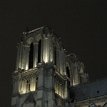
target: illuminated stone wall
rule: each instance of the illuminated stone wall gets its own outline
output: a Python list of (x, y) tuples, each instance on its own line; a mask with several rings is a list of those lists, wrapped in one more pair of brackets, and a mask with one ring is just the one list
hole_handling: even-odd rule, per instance
[(13, 89), (12, 106), (17, 105), (17, 107), (59, 107), (57, 106), (65, 107), (65, 105), (69, 105), (70, 95), (70, 87), (76, 85), (86, 82), (86, 78), (87, 78), (84, 72), (84, 67), (82, 63), (78, 61), (76, 57), (67, 54), (67, 53), (63, 47), (61, 42), (59, 38), (57, 38), (50, 28), (46, 27), (40, 27), (42, 28), (35, 29), (31, 31), (23, 33), (21, 41), (18, 43), (17, 50), (17, 55), (16, 68), (14, 73), (13, 74)]
[(28, 79), (30, 80), (24, 79), (19, 80), (19, 92), (20, 94), (24, 94), (29, 92), (36, 91), (36, 86), (37, 86), (36, 82), (37, 84), (36, 78), (35, 78), (31, 77), (33, 78)]

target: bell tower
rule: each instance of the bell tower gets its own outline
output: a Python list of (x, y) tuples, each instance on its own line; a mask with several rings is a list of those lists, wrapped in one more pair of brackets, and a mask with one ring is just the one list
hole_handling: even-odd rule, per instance
[[(70, 98), (70, 86), (72, 86), (75, 82), (76, 81), (79, 85), (80, 81), (78, 78), (77, 71), (74, 70), (79, 66), (81, 66), (81, 64), (74, 63), (77, 61), (73, 61), (77, 58), (67, 55), (60, 41), (49, 27), (45, 26), (46, 27), (41, 27), (27, 32), (23, 32), (22, 38), (18, 44), (17, 49), (17, 53), (16, 68), (12, 75), (13, 79), (13, 84), (12, 101), (11, 106), (14, 107), (66, 107)], [(83, 74), (83, 71), (81, 67), (81, 71)]]

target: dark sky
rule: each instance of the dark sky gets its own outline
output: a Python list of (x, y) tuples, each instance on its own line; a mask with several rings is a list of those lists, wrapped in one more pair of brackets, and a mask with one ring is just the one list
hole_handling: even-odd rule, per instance
[(106, 49), (107, 43), (107, 5), (106, 0), (56, 0), (58, 1), (52, 0), (29, 0), (29, 2), (26, 0), (13, 0), (15, 1), (9, 0), (3, 2), (0, 1), (0, 107), (10, 107), (12, 84), (11, 74), (14, 70), (15, 68), (16, 52), (16, 46), (19, 39), (20, 35), (26, 28), (26, 26), (28, 26), (30, 30), (45, 25), (52, 27), (57, 34), (57, 35), (61, 37), (63, 42), (64, 47), (69, 51), (67, 52), (72, 52), (76, 53), (80, 60), (84, 62), (85, 66), (85, 71), (89, 73), (90, 82), (91, 81), (93, 81), (97, 79), (106, 78), (107, 76), (107, 67), (106, 63), (107, 57), (107, 47)]

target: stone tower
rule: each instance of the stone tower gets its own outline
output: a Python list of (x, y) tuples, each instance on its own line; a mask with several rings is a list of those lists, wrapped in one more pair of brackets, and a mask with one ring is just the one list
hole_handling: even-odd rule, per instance
[(12, 104), (11, 102), (12, 107), (64, 107), (69, 106), (69, 102), (72, 98), (72, 96), (70, 96), (70, 86), (76, 85), (87, 81), (87, 78), (85, 73), (84, 72), (84, 64), (77, 60), (76, 56), (74, 54), (68, 55), (66, 55), (66, 53), (62, 46), (61, 41), (60, 41), (49, 27), (45, 26), (46, 27), (41, 27), (27, 32), (23, 32), (23, 34), (19, 43), (18, 42), (17, 51), (17, 55), (16, 68), (12, 75), (13, 79), (13, 85)]

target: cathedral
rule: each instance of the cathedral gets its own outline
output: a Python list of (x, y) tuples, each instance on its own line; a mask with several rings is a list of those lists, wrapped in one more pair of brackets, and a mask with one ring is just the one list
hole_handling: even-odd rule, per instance
[(88, 75), (84, 70), (84, 64), (80, 61), (79, 61), (77, 57), (74, 53), (68, 54), (64, 48), (63, 47), (61, 41), (53, 31), (52, 29), (46, 26), (44, 26), (33, 30), (24, 32), (21, 36), (21, 38), (17, 46), (17, 53), (16, 66), (15, 70), (12, 74), (13, 84), (12, 98), (11, 103), (11, 107), (98, 107), (107, 107), (107, 79), (102, 80), (91, 83), (88, 80)]

